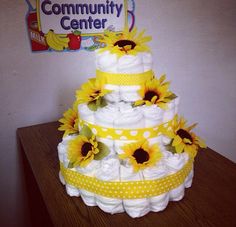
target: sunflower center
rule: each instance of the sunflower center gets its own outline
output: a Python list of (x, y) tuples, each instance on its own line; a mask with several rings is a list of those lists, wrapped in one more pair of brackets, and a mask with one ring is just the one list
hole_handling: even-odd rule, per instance
[(88, 152), (92, 150), (92, 144), (87, 142), (83, 144), (81, 150), (82, 157), (83, 155), (85, 157), (88, 153)]
[(124, 47), (127, 46), (131, 46), (131, 49), (134, 49), (136, 47), (136, 43), (130, 40), (118, 40), (114, 45), (114, 46), (118, 46), (119, 47), (123, 49), (121, 50), (125, 50)]
[(153, 91), (149, 91), (145, 93), (145, 95), (144, 100), (151, 101), (154, 96), (157, 96), (157, 101), (159, 99), (159, 95), (157, 93)]
[(141, 164), (149, 160), (149, 156), (148, 152), (147, 152), (141, 148), (140, 148), (136, 150), (135, 151), (133, 155), (134, 158), (136, 159), (137, 163)]
[(101, 92), (99, 91), (101, 90), (96, 90), (98, 91), (92, 92), (94, 93), (89, 96), (89, 97), (93, 99), (94, 99), (98, 96), (99, 96)]
[(183, 140), (185, 138), (191, 140), (189, 141), (193, 142), (193, 140), (191, 136), (187, 131), (183, 129), (179, 129), (177, 132), (177, 136), (178, 134)]
[(75, 117), (72, 121), (72, 125), (74, 128), (76, 123), (76, 119)]

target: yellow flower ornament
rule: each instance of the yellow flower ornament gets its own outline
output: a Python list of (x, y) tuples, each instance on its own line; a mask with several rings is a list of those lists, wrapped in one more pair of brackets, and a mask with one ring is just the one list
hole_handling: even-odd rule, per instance
[(110, 92), (109, 90), (103, 88), (103, 84), (100, 80), (93, 78), (92, 78), (86, 83), (82, 85), (81, 89), (76, 91), (76, 97), (79, 104), (86, 103), (87, 103), (89, 108), (94, 111), (96, 111), (98, 107), (103, 107), (107, 105), (106, 100), (105, 102), (104, 96)]
[(87, 166), (91, 161), (96, 160), (100, 160), (107, 156), (110, 152), (108, 148), (104, 143), (100, 142), (98, 142), (89, 127), (85, 125), (80, 131), (78, 136), (68, 142), (67, 155), (69, 162), (68, 168), (80, 167), (82, 168)]
[(137, 34), (137, 28), (135, 28), (130, 32), (128, 28), (125, 28), (125, 29), (122, 34), (117, 34), (114, 32), (110, 31), (106, 31), (104, 32), (104, 36), (99, 40), (107, 46), (105, 47), (100, 49), (100, 52), (109, 51), (111, 52), (109, 53), (115, 54), (119, 57), (120, 57), (126, 54), (135, 55), (140, 52), (149, 52), (150, 50), (148, 46), (145, 43), (150, 41), (152, 38), (149, 36), (144, 36), (145, 31), (143, 31), (139, 34)]
[(75, 101), (72, 108), (69, 109), (63, 114), (63, 118), (59, 119), (59, 122), (62, 123), (58, 129), (60, 131), (64, 131), (64, 133), (63, 137), (64, 137), (70, 134), (78, 133), (78, 123), (79, 119), (78, 112), (78, 102)]
[(150, 146), (147, 140), (146, 140), (135, 143), (128, 144), (124, 146), (123, 145), (123, 149), (124, 153), (119, 155), (119, 158), (124, 160), (128, 158), (129, 163), (133, 166), (134, 172), (138, 172), (140, 170), (153, 166), (161, 159), (162, 155), (159, 148), (157, 144)]
[(142, 100), (139, 100), (135, 102), (134, 106), (144, 105), (148, 105), (148, 106), (152, 105), (156, 105), (163, 109), (167, 109), (167, 103), (176, 98), (177, 96), (169, 90), (169, 86), (170, 82), (165, 82), (166, 76), (164, 75), (159, 78), (161, 79), (154, 78), (147, 81), (146, 82), (141, 88), (139, 91), (139, 93), (142, 98)]
[(204, 148), (206, 148), (205, 142), (199, 137), (191, 131), (198, 124), (194, 124), (190, 126), (186, 126), (186, 121), (183, 117), (179, 118), (176, 114), (174, 118), (171, 122), (169, 122), (165, 129), (163, 133), (168, 137), (171, 138), (171, 143), (166, 147), (168, 148), (173, 152), (179, 153), (186, 152), (190, 154), (191, 156), (195, 157), (199, 148), (199, 147)]
[(72, 140), (68, 143), (68, 158), (73, 166), (77, 166), (84, 167), (88, 165), (94, 158), (94, 155), (98, 153), (99, 151), (97, 147), (98, 147), (98, 143), (96, 141), (94, 135), (92, 138), (88, 139), (87, 137), (80, 135), (79, 136)]

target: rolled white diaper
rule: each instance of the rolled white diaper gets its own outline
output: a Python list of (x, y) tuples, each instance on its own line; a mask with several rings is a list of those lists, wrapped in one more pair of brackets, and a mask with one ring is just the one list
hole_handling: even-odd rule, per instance
[(114, 120), (114, 127), (117, 128), (132, 129), (143, 128), (144, 126), (144, 122), (142, 113), (139, 109), (135, 108), (136, 109), (132, 108), (133, 109), (128, 109), (128, 110), (124, 112), (120, 112), (119, 116)]
[(168, 107), (168, 109), (164, 111), (163, 117), (163, 121), (164, 123), (169, 121), (173, 119), (175, 115), (175, 100), (170, 101), (167, 105)]
[(179, 170), (182, 169), (188, 159), (188, 155), (185, 153), (178, 154), (178, 153), (173, 154), (169, 152), (169, 156), (167, 158), (166, 156), (165, 162), (168, 169), (168, 171), (170, 174), (174, 173)]
[(105, 100), (107, 100), (109, 102), (113, 103), (117, 103), (121, 100), (120, 95), (120, 87), (117, 85), (112, 85), (106, 84), (105, 87), (105, 89), (107, 89), (111, 91), (111, 92), (105, 95)]
[(96, 50), (96, 68), (99, 70), (104, 72), (117, 73), (118, 59), (116, 55), (117, 54), (111, 54), (109, 51), (101, 52), (99, 54), (99, 50)]
[[(58, 147), (58, 154), (60, 162), (66, 167), (68, 167), (69, 161), (67, 157), (67, 152), (68, 142), (77, 136), (73, 135), (69, 135), (65, 137), (64, 137), (61, 143), (59, 143), (57, 149)], [(63, 176), (62, 175), (60, 171), (59, 176), (60, 180), (62, 184), (66, 186), (66, 190), (68, 194), (68, 195), (73, 196), (77, 196), (77, 198), (80, 194), (79, 190), (73, 186), (66, 183)]]
[(136, 86), (120, 86), (120, 99), (126, 102), (133, 102), (141, 99), (141, 97), (138, 92), (140, 88), (140, 86), (138, 85)]
[(109, 104), (106, 107), (98, 109), (95, 113), (95, 124), (101, 126), (111, 128), (115, 127), (114, 126), (114, 121), (119, 115), (119, 109), (117, 105)]
[(141, 52), (142, 57), (143, 67), (144, 68), (144, 72), (151, 70), (152, 70), (153, 62), (152, 58), (152, 54), (147, 52), (143, 52), (142, 54)]
[(83, 167), (76, 167), (76, 171), (82, 174), (87, 176), (94, 177), (97, 171), (100, 169), (101, 165), (101, 161), (94, 160), (90, 162), (87, 166)]
[(118, 64), (117, 69), (118, 73), (124, 73), (129, 74), (140, 73), (144, 72), (143, 62), (142, 55), (140, 54), (136, 55), (125, 55), (119, 58), (118, 60)]
[(78, 110), (80, 119), (81, 119), (93, 124), (95, 123), (94, 112), (95, 111), (91, 111), (88, 107), (87, 104), (81, 104), (78, 106)]
[(162, 135), (162, 141), (163, 145), (167, 145), (170, 144), (171, 140), (170, 138), (164, 135)]
[(66, 154), (67, 150), (67, 145), (65, 143), (62, 142), (58, 144), (57, 148), (58, 152), (58, 156), (61, 163), (62, 162), (63, 164), (64, 160), (64, 154)]
[[(143, 175), (145, 180), (153, 180), (158, 179), (165, 176), (167, 172), (167, 170), (165, 166), (163, 161), (160, 161), (156, 166), (143, 170)], [(149, 204), (151, 211), (157, 212), (160, 211), (164, 210), (168, 204), (169, 200), (169, 192), (166, 192), (166, 193), (156, 196), (149, 198)]]
[[(86, 167), (80, 168), (82, 167), (77, 167), (76, 170), (78, 172), (88, 176), (94, 177), (97, 171), (100, 169), (101, 161), (92, 160)], [(85, 204), (89, 206), (96, 206), (96, 203), (95, 194), (91, 192), (87, 191), (83, 189), (80, 189), (80, 194)]]
[(131, 104), (132, 103), (120, 102), (118, 103), (117, 104), (119, 108), (119, 111), (122, 113), (131, 111), (133, 108)]
[(163, 116), (164, 112), (162, 109), (155, 105), (150, 105), (152, 106), (140, 106), (139, 108), (143, 113), (145, 120), (145, 127), (154, 127), (162, 123)]
[(190, 188), (192, 184), (192, 180), (194, 175), (194, 171), (193, 168), (185, 180), (185, 186), (186, 188)]
[(62, 142), (58, 144), (57, 148), (58, 152), (58, 156), (61, 163), (62, 162), (65, 167), (67, 167), (69, 163), (69, 161), (67, 157), (67, 152), (68, 142), (76, 137), (76, 135), (67, 135), (67, 136), (63, 138)]
[(68, 195), (78, 197), (80, 196), (80, 192), (79, 189), (75, 188), (75, 187), (68, 184), (66, 184), (66, 191)]
[(176, 188), (170, 191), (169, 194), (170, 201), (179, 201), (184, 197), (185, 189), (185, 185), (184, 183), (182, 184)]
[[(165, 159), (166, 164), (168, 169), (168, 173), (171, 174), (172, 174), (181, 169), (186, 163), (186, 156), (188, 156), (187, 154), (183, 153), (179, 154), (170, 154), (170, 156)], [(185, 185), (184, 183), (182, 184), (176, 188), (170, 191), (169, 195), (171, 201), (177, 201), (181, 200), (184, 197)]]
[(162, 141), (162, 135), (159, 135), (159, 136), (151, 138), (148, 139), (149, 144), (150, 146), (154, 144), (157, 144), (162, 152), (164, 149), (165, 149), (163, 144)]
[(59, 173), (59, 177), (60, 181), (63, 185), (67, 185), (66, 184), (64, 177), (62, 175), (60, 170)]
[(164, 113), (163, 118), (163, 122), (167, 122), (173, 119), (174, 117), (178, 112), (178, 110), (180, 99), (178, 96), (177, 98), (176, 98), (168, 103), (168, 108)]
[[(123, 202), (124, 208), (128, 215), (132, 217), (132, 218), (136, 218), (141, 217), (148, 213), (150, 210), (149, 204), (149, 200), (146, 198), (142, 199), (124, 199)], [(142, 180), (144, 179), (141, 172), (140, 171), (136, 173), (133, 172), (133, 168), (130, 166), (125, 166), (121, 165), (120, 168), (120, 175), (121, 181), (135, 181)]]
[(80, 189), (80, 194), (83, 201), (87, 206), (94, 206), (98, 205), (96, 203), (96, 198), (94, 194), (95, 193), (92, 193), (82, 189)]
[[(118, 159), (116, 158), (111, 158), (109, 159), (105, 159), (101, 161), (101, 168), (97, 171), (96, 176), (99, 179), (105, 181), (119, 181), (120, 179), (120, 164)], [(123, 204), (121, 199), (116, 199), (104, 197), (105, 196), (96, 195), (96, 202), (99, 207), (104, 211), (112, 214), (124, 212)]]

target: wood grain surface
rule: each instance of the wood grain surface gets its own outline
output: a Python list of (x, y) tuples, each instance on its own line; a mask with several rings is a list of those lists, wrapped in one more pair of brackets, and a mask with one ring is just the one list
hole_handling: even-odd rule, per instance
[(26, 156), (34, 176), (52, 222), (56, 226), (154, 226), (236, 226), (236, 164), (225, 158), (219, 154), (208, 148), (200, 151), (196, 159), (194, 169), (195, 173), (192, 187), (185, 190), (185, 196), (180, 202), (170, 202), (164, 211), (156, 213), (151, 212), (142, 218), (132, 219), (126, 213), (112, 215), (105, 213), (97, 207), (88, 207), (83, 203), (81, 198), (71, 197), (66, 194), (65, 188), (60, 182), (58, 177), (59, 169), (59, 161), (57, 155), (57, 146), (62, 137), (62, 133), (57, 130), (58, 126), (57, 122), (38, 125), (17, 129), (18, 140), (22, 149)]

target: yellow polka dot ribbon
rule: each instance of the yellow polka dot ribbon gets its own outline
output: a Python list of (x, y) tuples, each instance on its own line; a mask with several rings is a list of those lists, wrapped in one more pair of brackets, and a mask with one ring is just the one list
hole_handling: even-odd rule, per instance
[(87, 125), (97, 137), (109, 139), (118, 140), (139, 140), (153, 138), (158, 136), (163, 130), (163, 125), (159, 125), (155, 127), (149, 128), (132, 129), (112, 128), (103, 127), (98, 125), (92, 124), (81, 119), (80, 118), (79, 123), (79, 124), (82, 129), (83, 125)]
[(63, 163), (60, 163), (60, 167), (61, 173), (64, 178), (66, 183), (79, 189), (81, 189), (103, 196), (111, 198), (122, 199), (131, 199), (146, 198), (160, 195), (168, 192), (173, 189), (174, 189), (183, 184), (186, 178), (189, 174), (193, 167), (193, 159), (189, 159), (189, 160), (182, 169), (173, 174), (160, 178), (153, 180), (129, 181), (103, 181), (93, 177), (87, 176), (75, 171), (75, 170), (64, 167)]
[(99, 70), (96, 71), (96, 76), (103, 84), (107, 84), (124, 86), (137, 85), (141, 85), (145, 83), (148, 80), (152, 78), (153, 78), (154, 73), (151, 70), (143, 73), (134, 74), (120, 73), (111, 73), (103, 72)]

